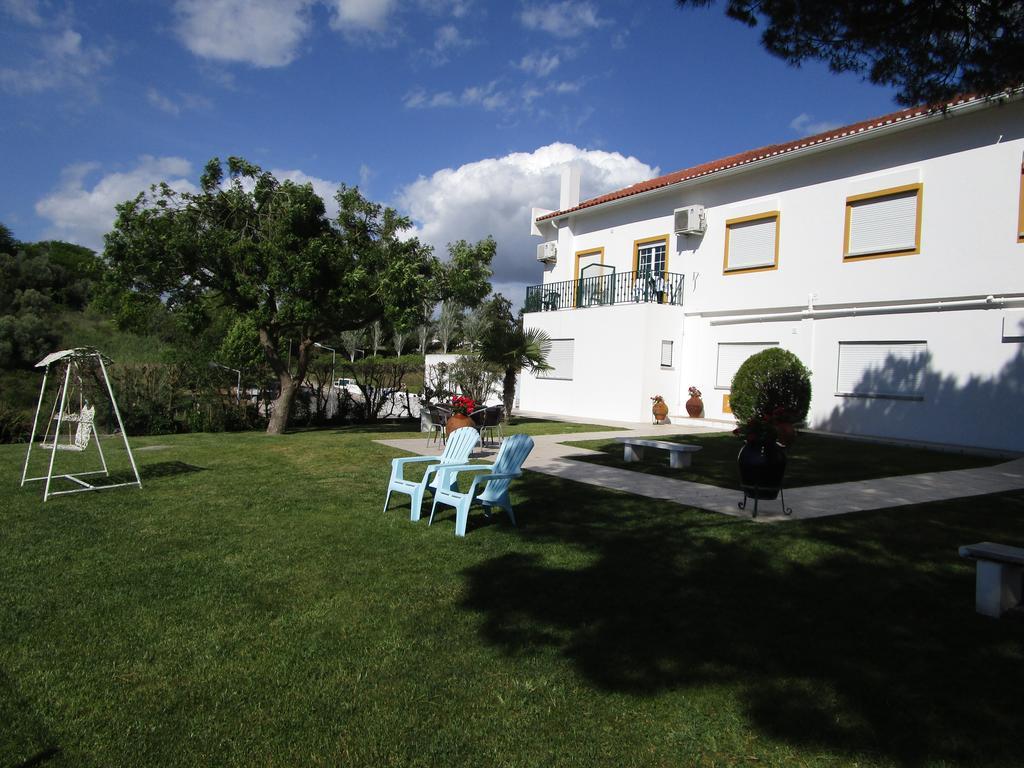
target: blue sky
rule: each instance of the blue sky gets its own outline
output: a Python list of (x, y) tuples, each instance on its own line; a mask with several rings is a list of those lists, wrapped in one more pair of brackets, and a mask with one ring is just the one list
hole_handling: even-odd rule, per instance
[(495, 283), (506, 292), (521, 297), (523, 284), (541, 281), (528, 232), (530, 206), (557, 207), (558, 167), (569, 161), (582, 166), (584, 196), (596, 195), (650, 177), (769, 143), (783, 141), (894, 110), (893, 92), (813, 65), (795, 69), (761, 51), (759, 33), (725, 17), (721, 7), (681, 11), (672, 0), (506, 0), (197, 0), (116, 2), (0, 0), (0, 219), (22, 240), (56, 237), (99, 248), (116, 204), (162, 179), (184, 189), (196, 184), (203, 164), (212, 156), (241, 155), (283, 176), (308, 181), (329, 198), (339, 182), (357, 184), (372, 198), (393, 205), (414, 218), (417, 234), (442, 250), (448, 241), (493, 234), (499, 241)]

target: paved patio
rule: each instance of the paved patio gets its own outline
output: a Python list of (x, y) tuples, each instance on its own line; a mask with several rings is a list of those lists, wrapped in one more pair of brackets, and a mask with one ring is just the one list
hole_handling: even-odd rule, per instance
[[(792, 516), (783, 516), (779, 500), (760, 503), (757, 520), (765, 522), (823, 517), (861, 511), (889, 508), (1024, 489), (1024, 457), (990, 467), (911, 475), (835, 484), (786, 489), (786, 502), (793, 510)], [(597, 453), (591, 450), (565, 445), (563, 441), (579, 441), (632, 436), (639, 437), (680, 435), (720, 431), (724, 428), (681, 423), (664, 425), (607, 423), (611, 426), (622, 426), (620, 430), (536, 436), (534, 449), (524, 465), (527, 469), (565, 479), (738, 517), (750, 517), (751, 507), (741, 511), (736, 504), (743, 498), (740, 491), (660, 476), (655, 479), (639, 472), (575, 461), (574, 457)], [(417, 454), (440, 453), (440, 446), (427, 448), (425, 438), (381, 440), (382, 444)], [(473, 456), (486, 459), (496, 453), (496, 448), (484, 447)]]

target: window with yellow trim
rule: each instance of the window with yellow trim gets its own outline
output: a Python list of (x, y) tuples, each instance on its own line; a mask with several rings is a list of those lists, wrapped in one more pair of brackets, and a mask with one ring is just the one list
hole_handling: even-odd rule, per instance
[(663, 276), (667, 271), (667, 237), (660, 237), (656, 239), (635, 242), (635, 271), (650, 275)]
[(854, 259), (913, 254), (920, 252), (921, 210), (922, 184), (913, 184), (847, 198), (844, 246), (844, 259)]
[(778, 263), (779, 245), (779, 211), (772, 211), (726, 221), (724, 272), (731, 273), (775, 269)]
[(600, 270), (594, 270), (582, 271), (588, 266), (595, 264), (603, 264), (604, 260), (604, 247), (600, 247), (587, 250), (577, 251), (575, 255), (575, 279), (579, 279), (582, 277), (593, 277), (600, 274)]

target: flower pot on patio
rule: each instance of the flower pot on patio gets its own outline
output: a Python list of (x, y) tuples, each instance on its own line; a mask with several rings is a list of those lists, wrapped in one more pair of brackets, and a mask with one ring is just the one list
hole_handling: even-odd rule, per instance
[(664, 422), (668, 415), (669, 410), (666, 403), (664, 401), (659, 395), (655, 397), (652, 407), (652, 414), (656, 423)]
[(447, 419), (445, 429), (446, 437), (456, 430), (463, 427), (474, 427), (474, 422), (468, 415), (460, 414), (453, 414)]
[(763, 500), (772, 500), (778, 497), (782, 484), (787, 462), (785, 450), (772, 440), (746, 442), (740, 451), (737, 458), (741, 482), (741, 488), (748, 497)]
[(690, 418), (698, 418), (702, 416), (704, 408), (702, 398), (698, 396), (694, 396), (689, 398), (685, 404), (686, 410)]

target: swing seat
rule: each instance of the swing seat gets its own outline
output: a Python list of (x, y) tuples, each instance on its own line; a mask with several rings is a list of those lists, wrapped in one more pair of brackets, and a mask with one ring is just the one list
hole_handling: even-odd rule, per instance
[(87, 449), (92, 437), (95, 412), (95, 406), (84, 406), (78, 414), (66, 414), (61, 417), (61, 422), (72, 422), (78, 424), (73, 441), (65, 443), (56, 442), (56, 433), (53, 443), (42, 442), (42, 448), (49, 450), (55, 450), (81, 452)]

